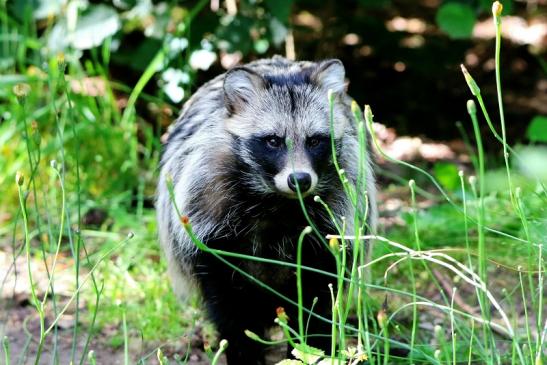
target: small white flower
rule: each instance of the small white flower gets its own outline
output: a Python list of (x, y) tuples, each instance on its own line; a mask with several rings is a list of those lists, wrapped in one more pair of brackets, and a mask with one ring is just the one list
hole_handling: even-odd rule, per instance
[(178, 103), (182, 101), (184, 97), (185, 93), (183, 88), (179, 86), (176, 82), (170, 82), (165, 85), (163, 89), (166, 94), (174, 103)]
[(216, 61), (217, 57), (216, 53), (208, 50), (201, 49), (193, 52), (192, 53), (189, 60), (190, 66), (194, 69), (206, 70)]

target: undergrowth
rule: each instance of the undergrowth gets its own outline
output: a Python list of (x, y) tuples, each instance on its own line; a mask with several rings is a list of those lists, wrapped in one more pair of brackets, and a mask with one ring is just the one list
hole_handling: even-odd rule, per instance
[[(156, 242), (156, 223), (151, 205), (161, 144), (156, 136), (164, 116), (146, 124), (134, 108), (138, 97), (161, 103), (142, 91), (162, 57), (154, 58), (122, 109), (118, 96), (131, 88), (108, 82), (108, 49), (101, 50), (85, 66), (75, 59), (49, 55), (40, 62), (29, 62), (25, 52), (19, 52), (12, 74), (0, 76), (0, 113), (4, 121), (0, 124), (0, 178), (2, 217), (0, 248), (10, 255), (11, 264), (1, 285), (2, 323), (6, 323), (15, 304), (3, 293), (16, 290), (7, 286), (14, 271), (29, 280), (29, 305), (35, 309), (20, 325), (27, 331), (25, 346), (14, 348), (9, 327), (1, 326), (3, 360), (7, 365), (29, 361), (39, 365), (47, 352), (52, 364), (65, 362), (61, 348), (68, 330), (72, 363), (100, 363), (100, 353), (106, 345), (121, 349), (124, 363), (186, 363), (192, 351), (192, 337), (198, 331), (206, 343), (205, 352), (214, 364), (229, 343), (222, 341), (215, 348), (211, 329), (205, 324), (197, 296), (182, 308), (171, 292)], [(358, 125), (361, 161), (366, 160), (370, 143), (384, 159), (403, 166), (415, 178), (407, 181), (408, 207), (401, 216), (402, 225), (373, 232), (368, 223), (366, 176), (362, 170), (355, 186), (338, 170), (339, 176), (356, 210), (355, 217), (332, 217), (339, 230), (322, 239), (337, 261), (338, 272), (333, 274), (332, 302), (331, 333), (332, 345), (329, 354), (306, 346), (306, 320), (314, 308), (303, 308), (295, 298), (291, 303), (299, 308), (298, 318), (288, 319), (280, 307), (276, 322), (284, 338), (275, 340), (248, 335), (267, 345), (289, 342), (297, 360), (285, 360), (284, 364), (357, 364), (428, 363), (541, 364), (546, 355), (545, 268), (547, 221), (545, 175), (518, 169), (526, 164), (526, 156), (506, 141), (499, 62), (501, 17), (498, 2), (493, 7), (496, 36), (496, 83), (498, 87), (499, 121), (487, 114), (479, 87), (465, 69), (464, 75), (475, 101), (468, 101), (469, 120), (462, 124), (471, 136), (472, 167), (436, 178), (421, 168), (392, 158), (383, 151), (374, 133), (371, 107), (352, 107)], [(479, 125), (486, 123), (499, 144), (499, 162), (485, 156)], [(80, 90), (92, 77), (103, 89), (97, 96)], [(196, 246), (224, 258), (236, 254), (212, 249), (195, 239)], [(273, 264), (294, 266), (298, 285), (303, 267), (297, 264), (266, 260)], [(312, 221), (298, 242), (300, 248), (305, 235), (314, 234)], [(67, 276), (71, 278), (69, 291), (57, 285)], [(436, 204), (424, 209), (419, 204), (434, 197)], [(183, 227), (192, 235), (191, 222), (183, 219)], [(354, 232), (345, 229), (350, 218)], [(371, 256), (367, 256), (366, 245), (372, 245)], [(21, 34), (33, 40), (30, 30)], [(59, 325), (68, 318), (72, 325)]]

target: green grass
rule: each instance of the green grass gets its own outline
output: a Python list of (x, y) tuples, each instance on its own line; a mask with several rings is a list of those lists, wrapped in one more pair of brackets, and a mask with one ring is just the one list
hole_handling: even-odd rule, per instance
[[(2, 24), (25, 39), (27, 48), (14, 50), (13, 63), (0, 79), (0, 169), (1, 208), (0, 249), (23, 261), (31, 282), (37, 274), (32, 268), (46, 272), (46, 287), (31, 286), (30, 304), (36, 313), (38, 331), (28, 334), (33, 341), (22, 350), (38, 365), (43, 350), (55, 353), (60, 362), (60, 342), (70, 330), (70, 358), (76, 363), (94, 363), (106, 345), (120, 353), (125, 363), (185, 363), (198, 327), (204, 340), (216, 347), (211, 328), (204, 320), (198, 296), (182, 307), (171, 292), (157, 243), (155, 213), (148, 205), (153, 199), (160, 148), (161, 114), (146, 123), (133, 106), (141, 99), (161, 104), (160, 98), (142, 93), (163, 53), (158, 53), (134, 89), (108, 80), (108, 52), (82, 63), (72, 58), (45, 57), (36, 52), (41, 42), (29, 24), (18, 30), (4, 18)], [(520, 173), (512, 164), (524, 158), (506, 142), (504, 119), (497, 127), (486, 112), (477, 84), (465, 75), (480, 106), (478, 113), (469, 103), (470, 119), (463, 128), (474, 135), (474, 171), (458, 174), (450, 168), (438, 169), (433, 174), (385, 155), (386, 159), (406, 167), (410, 182), (397, 185), (408, 190), (407, 206), (401, 217), (406, 225), (379, 231), (373, 242), (372, 257), (366, 257), (364, 235), (368, 213), (364, 207), (365, 174), (360, 170), (356, 187), (338, 170), (347, 195), (357, 208), (353, 219), (354, 232), (346, 232), (347, 222), (329, 212), (339, 230), (324, 243), (336, 258), (338, 271), (333, 278), (339, 283), (332, 293), (332, 328), (330, 353), (324, 354), (306, 346), (306, 322), (314, 308), (304, 308), (293, 298), (300, 311), (290, 326), (281, 311), (276, 320), (285, 338), (303, 364), (323, 356), (326, 363), (355, 363), (367, 357), (369, 364), (430, 363), (540, 364), (545, 352), (545, 238), (547, 234), (547, 194), (542, 180)], [(483, 155), (477, 125), (486, 122), (503, 152), (500, 161)], [(368, 106), (363, 113), (354, 104), (353, 111), (359, 124), (360, 158), (365, 160), (367, 137), (378, 141), (364, 132), (372, 126), (372, 111)], [(95, 76), (105, 90), (96, 96), (76, 92), (78, 83)], [(24, 354), (15, 352), (9, 336), (3, 339), (2, 357), (5, 364), (18, 363)], [(60, 265), (68, 266), (73, 279), (71, 293), (59, 292)], [(82, 223), (91, 209), (103, 210), (107, 217), (95, 225)], [(499, 27), (496, 47), (498, 97), (501, 101)], [(213, 364), (217, 362), (227, 343), (221, 342), (218, 352), (204, 349)], [(73, 313), (71, 329), (60, 328), (59, 321), (67, 311)], [(234, 254), (210, 248), (196, 240), (197, 246), (222, 258)], [(418, 203), (433, 196), (438, 204), (420, 210)], [(120, 94), (129, 97), (129, 107), (122, 109), (118, 103)], [(298, 282), (305, 267), (295, 264)], [(267, 344), (280, 342), (255, 338)], [(408, 356), (401, 356), (396, 350), (405, 350)], [(191, 235), (191, 222), (184, 226)], [(315, 234), (311, 228), (301, 234)]]
[[(24, 254), (27, 262), (36, 261), (49, 278), (50, 290), (45, 292), (33, 286), (31, 302), (39, 315), (40, 333), (35, 335), (38, 343), (34, 361), (38, 364), (46, 337), (53, 338), (55, 353), (59, 334), (57, 321), (68, 307), (75, 306), (71, 358), (79, 364), (88, 356), (75, 348), (87, 343), (106, 327), (115, 329), (107, 342), (117, 347), (124, 342), (121, 319), (123, 314), (131, 336), (144, 339), (153, 348), (182, 337), (200, 317), (199, 311), (181, 308), (172, 294), (157, 247), (154, 210), (144, 207), (145, 200), (152, 200), (159, 154), (159, 140), (153, 132), (154, 124), (147, 124), (132, 111), (125, 110), (123, 123), (112, 85), (101, 71), (106, 65), (88, 63), (85, 71), (79, 61), (55, 57), (35, 63), (33, 58), (20, 57), (19, 67), (13, 67), (10, 74), (0, 76), (0, 112), (5, 120), (0, 125), (1, 152), (0, 166), (3, 170), (0, 180), (2, 212), (9, 215), (2, 218), (0, 247), (15, 259)], [(73, 294), (69, 298), (55, 293), (55, 263), (58, 259), (72, 266), (75, 285)], [(105, 88), (97, 97), (75, 92), (77, 85), (94, 76)], [(81, 222), (91, 208), (105, 210), (107, 218), (99, 227), (85, 226)], [(19, 350), (11, 353), (13, 363), (23, 358)], [(136, 133), (136, 127), (146, 138), (140, 141)], [(13, 182), (17, 171), (19, 182)], [(29, 265), (29, 278), (34, 278)], [(9, 349), (9, 337), (4, 342)]]

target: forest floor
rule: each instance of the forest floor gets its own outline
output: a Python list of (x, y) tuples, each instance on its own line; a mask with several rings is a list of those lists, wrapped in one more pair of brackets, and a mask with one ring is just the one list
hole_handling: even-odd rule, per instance
[[(9, 339), (13, 358), (20, 364), (30, 363), (36, 353), (37, 341), (40, 331), (39, 318), (32, 304), (26, 258), (22, 256), (15, 257), (8, 243), (0, 253), (0, 277), (3, 281), (1, 286), (0, 299), (4, 304), (0, 309), (0, 318), (5, 319), (1, 328)], [(120, 343), (112, 340), (120, 333), (119, 323), (100, 327), (86, 348), (95, 350), (97, 364), (124, 364), (126, 354), (132, 359), (145, 359), (146, 363), (157, 363), (155, 349), (161, 346), (165, 354), (171, 356), (176, 353), (185, 354), (189, 365), (210, 364), (210, 355), (204, 349), (210, 336), (202, 333), (203, 327), (199, 324), (188, 333), (177, 340), (169, 343), (147, 339), (136, 331), (129, 332), (127, 349)], [(470, 168), (470, 158), (463, 142), (459, 140), (449, 141), (433, 141), (418, 137), (397, 136), (394, 130), (376, 123), (376, 133), (384, 150), (394, 157), (411, 163), (430, 167), (437, 163), (453, 164), (464, 170)], [(76, 360), (82, 358), (82, 351), (86, 346), (87, 336), (82, 336), (87, 330), (89, 297), (79, 301), (79, 316), (84, 320), (75, 337), (74, 328), (76, 312), (73, 301), (57, 322), (57, 334), (46, 341), (40, 363), (51, 364), (55, 353), (60, 364), (69, 364), (73, 355)], [(410, 199), (407, 188), (402, 187), (379, 191), (380, 226), (383, 232), (395, 228), (404, 228), (406, 224), (401, 217), (401, 213), (409, 209)], [(62, 308), (71, 298), (75, 282), (73, 256), (63, 255), (58, 260), (55, 281), (56, 294), (62, 299), (57, 302), (58, 308)], [(29, 262), (38, 297), (44, 296), (48, 282), (48, 276), (40, 259), (36, 257)], [(379, 178), (379, 186), (386, 186), (393, 182), (390, 176), (403, 176), (399, 166), (378, 158), (378, 166), (382, 171)], [(442, 321), (437, 312), (425, 310), (421, 315), (422, 329), (433, 331), (434, 324)], [(451, 294), (451, 279), (441, 270), (435, 270), (434, 274), (447, 292)], [(476, 313), (477, 309), (466, 304), (465, 296), (475, 294), (462, 292), (455, 297), (458, 304)], [(440, 294), (431, 281), (428, 287), (421, 287), (420, 291), (428, 294), (430, 298)], [(417, 201), (420, 208), (426, 209), (439, 202), (422, 197)], [(501, 283), (496, 287), (507, 287), (507, 280), (512, 280), (504, 275), (500, 269), (495, 280)], [(285, 349), (278, 347), (269, 352), (270, 359), (282, 358)], [(49, 326), (55, 317), (51, 305), (46, 313), (45, 326)], [(79, 280), (85, 280), (88, 272), (82, 269)], [(153, 210), (146, 213), (153, 215)]]

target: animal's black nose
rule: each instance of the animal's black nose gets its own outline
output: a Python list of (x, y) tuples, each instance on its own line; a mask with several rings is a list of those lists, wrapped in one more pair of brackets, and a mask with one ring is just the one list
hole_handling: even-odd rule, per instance
[(310, 174), (302, 172), (294, 172), (296, 173), (291, 173), (288, 177), (288, 184), (289, 188), (295, 192), (297, 192), (297, 183), (301, 193), (305, 193), (306, 192), (310, 189), (311, 185), (311, 178)]

